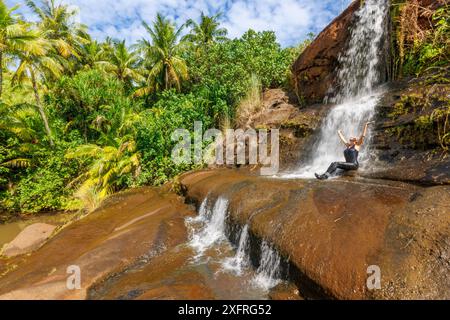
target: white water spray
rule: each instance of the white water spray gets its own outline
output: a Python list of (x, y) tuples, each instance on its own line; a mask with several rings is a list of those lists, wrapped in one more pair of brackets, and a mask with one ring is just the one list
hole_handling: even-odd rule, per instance
[[(389, 0), (365, 0), (363, 5), (355, 14), (355, 20), (347, 50), (339, 57), (340, 67), (337, 73), (336, 86), (333, 90), (335, 95), (325, 100), (338, 104), (329, 113), (324, 121), (320, 131), (319, 138), (315, 144), (309, 157), (295, 173), (283, 176), (286, 177), (313, 178), (315, 172), (323, 173), (333, 161), (343, 161), (343, 151), (344, 147), (337, 135), (337, 130), (342, 130), (347, 139), (351, 137), (359, 137), (362, 133), (365, 122), (372, 119), (375, 113), (375, 109), (382, 91), (374, 89), (383, 81), (380, 70), (383, 42), (389, 9)], [(363, 168), (368, 159), (367, 146), (370, 139), (370, 131), (363, 149), (359, 161)]]
[(365, 0), (361, 7), (355, 14), (356, 21), (351, 31), (350, 38), (347, 49), (344, 53), (339, 56), (339, 67), (336, 80), (335, 97), (328, 100), (334, 103), (343, 103), (349, 99), (353, 100), (356, 97), (370, 95), (375, 87), (381, 83), (381, 76), (380, 67), (382, 55), (383, 39), (386, 32), (386, 24), (389, 11), (389, 0)]
[(212, 209), (208, 209), (208, 198), (205, 198), (200, 207), (199, 214), (196, 218), (186, 220), (189, 225), (201, 223), (202, 227), (199, 230), (192, 233), (190, 244), (195, 250), (197, 254), (196, 258), (202, 256), (205, 251), (214, 245), (222, 241), (226, 240), (225, 231), (226, 216), (228, 209), (228, 200), (220, 196), (216, 201)]
[(266, 241), (263, 241), (261, 245), (261, 259), (260, 264), (257, 270), (257, 273), (253, 280), (256, 285), (266, 290), (268, 290), (281, 282), (280, 277), (280, 270), (281, 258), (277, 251), (272, 248)]
[(244, 271), (250, 264), (249, 257), (249, 242), (248, 240), (249, 236), (248, 227), (247, 223), (243, 228), (240, 234), (239, 243), (235, 256), (225, 258), (222, 264), (223, 270), (227, 271), (231, 271), (237, 275), (241, 275)]
[[(207, 196), (203, 201), (200, 207), (198, 216), (194, 218), (187, 218), (186, 223), (191, 232), (189, 245), (195, 250), (194, 263), (201, 263), (200, 258), (206, 256), (208, 250), (217, 248), (224, 242), (229, 244), (226, 232), (226, 227), (229, 201), (221, 195), (212, 205)], [(280, 266), (281, 258), (277, 252), (264, 240), (261, 244), (261, 253), (259, 265), (251, 284), (263, 290), (268, 290), (280, 282)], [(246, 224), (240, 231), (238, 246), (234, 255), (220, 259), (221, 266), (220, 272), (229, 272), (237, 276), (241, 276), (251, 268), (250, 255), (250, 245), (249, 224)]]

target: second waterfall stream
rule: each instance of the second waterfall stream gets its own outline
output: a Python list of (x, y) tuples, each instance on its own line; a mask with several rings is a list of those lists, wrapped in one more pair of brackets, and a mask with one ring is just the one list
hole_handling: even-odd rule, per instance
[[(259, 260), (256, 272), (253, 271), (250, 259), (250, 244), (248, 224), (233, 232), (231, 225), (227, 225), (228, 221), (228, 200), (221, 195), (215, 200), (207, 196), (203, 201), (200, 207), (198, 216), (194, 218), (190, 218), (186, 221), (191, 233), (190, 241), (189, 245), (193, 248), (195, 254), (192, 263), (204, 263), (211, 259), (215, 259), (221, 266), (218, 272), (224, 272), (233, 274), (238, 277), (250, 272), (252, 276), (247, 282), (247, 286), (252, 286), (265, 292), (281, 282), (281, 258), (276, 251), (265, 241), (261, 242), (259, 250)], [(229, 239), (236, 238), (236, 248), (229, 254), (230, 247), (233, 247)]]

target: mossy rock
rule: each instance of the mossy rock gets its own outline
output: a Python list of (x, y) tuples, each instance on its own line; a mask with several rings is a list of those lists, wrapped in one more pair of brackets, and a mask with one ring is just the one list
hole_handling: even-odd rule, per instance
[(280, 135), (280, 144), (283, 146), (291, 146), (295, 144), (295, 140), (292, 138), (288, 136), (284, 135)]
[(314, 130), (312, 124), (313, 123), (315, 119), (313, 119), (302, 116), (303, 117), (298, 117), (285, 121), (281, 124), (281, 128), (284, 129), (289, 129), (293, 130), (294, 134), (297, 138), (303, 138), (308, 136), (312, 134)]

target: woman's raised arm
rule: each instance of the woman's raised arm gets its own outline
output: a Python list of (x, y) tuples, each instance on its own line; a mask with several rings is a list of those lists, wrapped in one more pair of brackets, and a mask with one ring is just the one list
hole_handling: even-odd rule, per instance
[(372, 122), (366, 122), (364, 127), (363, 132), (359, 139), (358, 144), (358, 145), (362, 145), (364, 143), (364, 139), (365, 139), (367, 133), (368, 127), (371, 123), (374, 123)]
[(341, 130), (338, 130), (338, 135), (343, 144), (347, 146), (348, 144), (347, 140), (345, 139), (344, 135), (343, 135)]

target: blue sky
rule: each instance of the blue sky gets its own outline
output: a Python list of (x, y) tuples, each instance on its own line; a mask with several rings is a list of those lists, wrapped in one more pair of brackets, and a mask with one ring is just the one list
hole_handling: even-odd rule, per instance
[[(223, 12), (222, 23), (228, 30), (228, 36), (232, 38), (241, 36), (244, 32), (251, 28), (257, 31), (270, 30), (275, 32), (280, 43), (284, 46), (295, 45), (304, 39), (309, 32), (318, 33), (352, 1), (347, 0), (211, 0), (57, 0), (71, 5), (79, 11), (78, 21), (87, 25), (94, 38), (101, 40), (108, 36), (120, 39), (126, 39), (128, 45), (145, 36), (145, 31), (141, 24), (142, 19), (148, 22), (153, 20), (157, 12), (161, 12), (180, 25), (190, 18), (197, 19), (202, 11), (208, 14)], [(33, 20), (32, 15), (22, 0), (6, 0), (7, 6), (21, 4), (20, 12), (28, 19)]]

